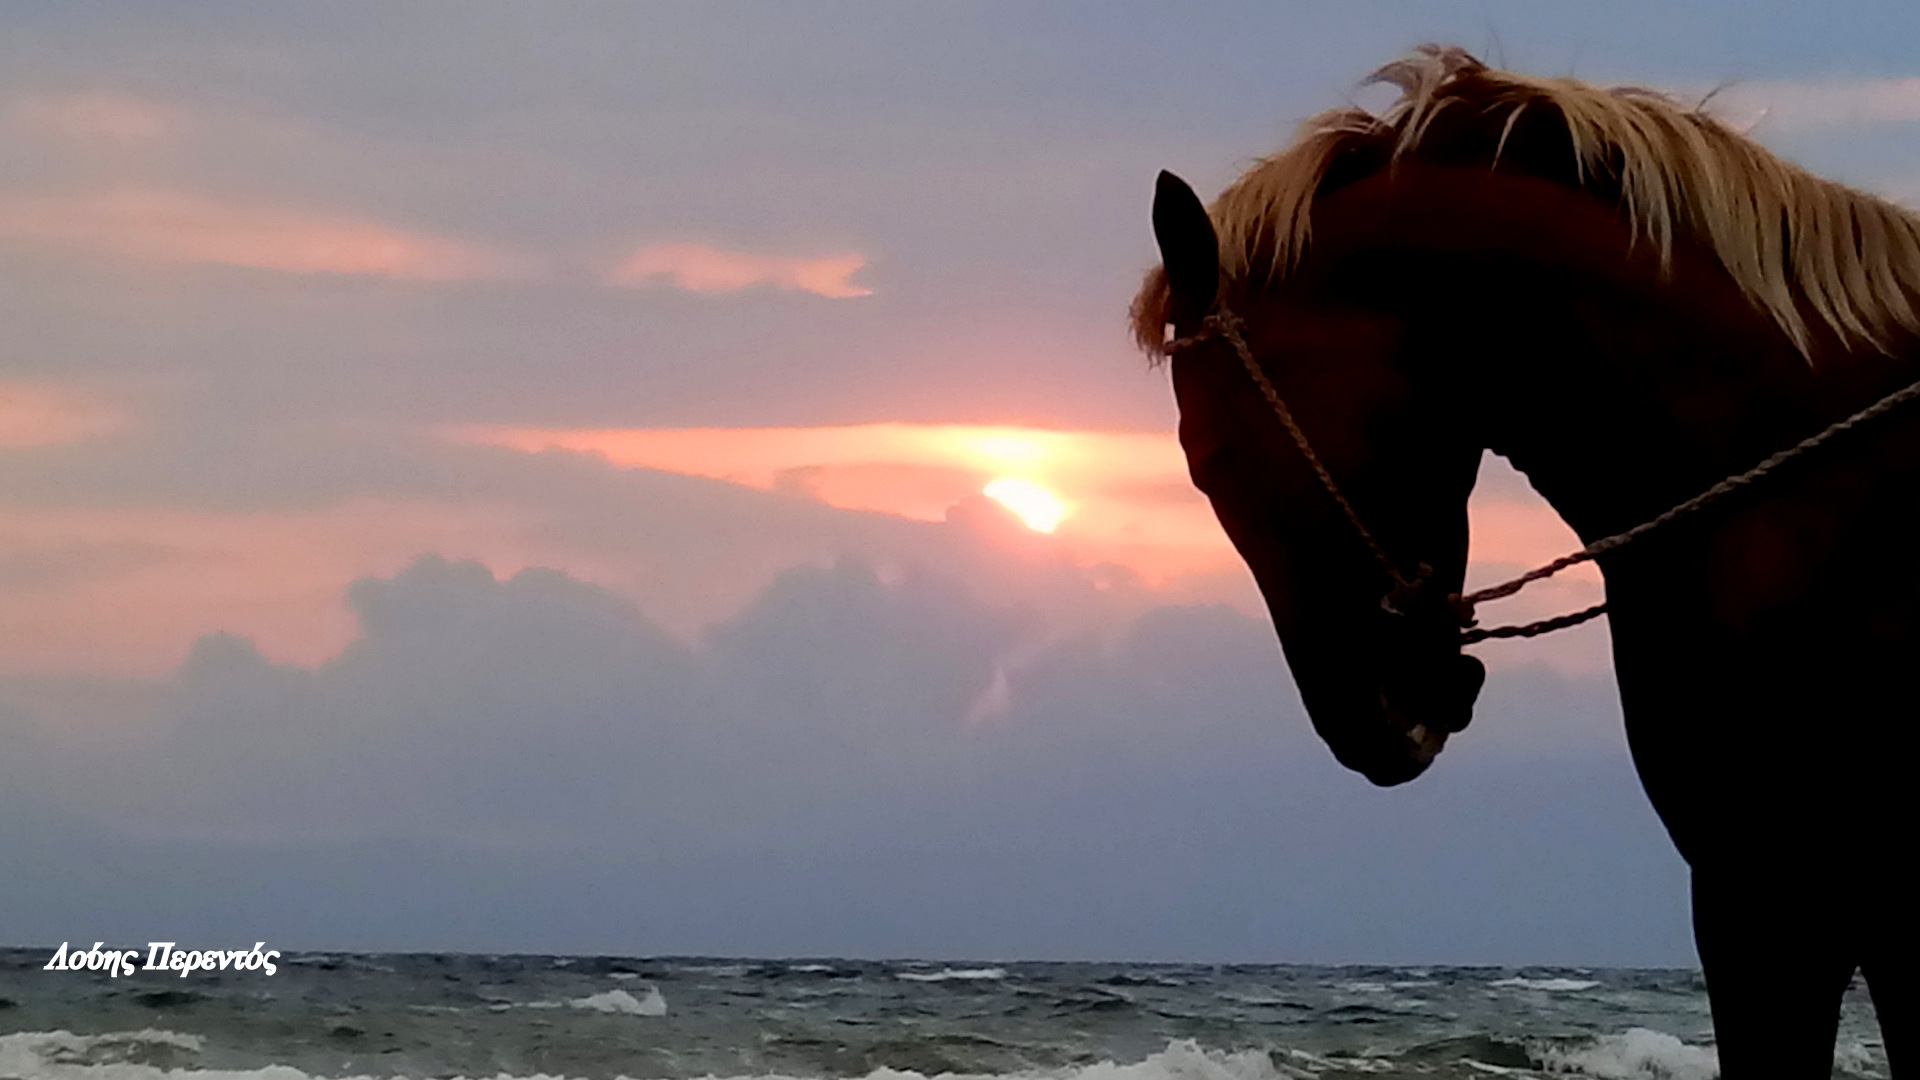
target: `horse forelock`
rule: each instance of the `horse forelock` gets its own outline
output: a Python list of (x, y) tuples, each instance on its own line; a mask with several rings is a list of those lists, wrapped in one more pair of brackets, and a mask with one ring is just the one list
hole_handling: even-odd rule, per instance
[[(1231, 286), (1284, 279), (1309, 247), (1312, 201), (1345, 160), (1380, 166), (1397, 159), (1481, 160), (1490, 167), (1521, 149), (1514, 142), (1550, 136), (1570, 150), (1572, 175), (1584, 189), (1619, 203), (1635, 232), (1668, 260), (1677, 237), (1709, 250), (1757, 308), (1767, 314), (1804, 354), (1811, 355), (1809, 318), (1823, 324), (1843, 341), (1887, 350), (1898, 336), (1920, 333), (1920, 217), (1885, 200), (1814, 175), (1778, 157), (1706, 112), (1649, 89), (1598, 87), (1571, 79), (1535, 77), (1488, 67), (1461, 49), (1428, 45), (1382, 68), (1369, 80), (1397, 86), (1402, 96), (1381, 115), (1349, 107), (1309, 118), (1290, 146), (1255, 163), (1208, 208), (1219, 238), (1223, 280)], [(1168, 297), (1164, 273), (1151, 271), (1130, 309), (1133, 337), (1149, 355), (1163, 355)], [(1464, 112), (1475, 123), (1445, 123)]]

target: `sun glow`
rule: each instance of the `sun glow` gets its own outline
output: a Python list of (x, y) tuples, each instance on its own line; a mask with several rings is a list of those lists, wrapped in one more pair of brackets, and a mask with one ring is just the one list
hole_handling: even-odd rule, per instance
[(459, 425), (440, 430), (444, 438), (535, 453), (566, 451), (593, 454), (616, 466), (706, 477), (848, 510), (891, 515), (922, 523), (947, 523), (970, 500), (993, 499), (1033, 531), (1052, 535), (1047, 552), (1083, 566), (1120, 566), (1154, 587), (1189, 575), (1244, 575), (1204, 497), (1189, 483), (1184, 455), (1171, 432), (1055, 429), (1034, 426), (881, 422), (860, 425), (774, 428), (582, 429)]
[(1066, 515), (1067, 509), (1061, 499), (1052, 492), (1030, 481), (1012, 477), (1000, 477), (983, 486), (982, 494), (1000, 503), (1017, 516), (1028, 528), (1041, 533), (1052, 533)]
[[(566, 452), (592, 455), (616, 467), (703, 477), (853, 512), (888, 515), (953, 536), (957, 529), (1022, 559), (1063, 561), (1089, 570), (1101, 590), (1132, 582), (1184, 603), (1227, 603), (1264, 618), (1265, 606), (1209, 506), (1189, 478), (1187, 461), (1173, 432), (1057, 429), (1032, 426), (882, 422), (839, 426), (736, 428), (554, 428), (472, 425), (441, 428), (440, 436), (455, 443), (505, 448), (531, 454)], [(1494, 460), (1473, 494), (1471, 586), (1501, 580), (1578, 546), (1579, 540), (1528, 487), (1524, 478)], [(1543, 587), (1539, 598), (1517, 597), (1502, 618), (1522, 622), (1602, 600), (1599, 574), (1588, 568)], [(1554, 664), (1583, 672), (1606, 666), (1603, 647), (1595, 655), (1568, 653)], [(688, 600), (686, 625), (698, 630), (707, 616)], [(1030, 537), (996, 511), (1001, 508), (1047, 540)], [(7, 556), (8, 519), (0, 514), (0, 560)]]

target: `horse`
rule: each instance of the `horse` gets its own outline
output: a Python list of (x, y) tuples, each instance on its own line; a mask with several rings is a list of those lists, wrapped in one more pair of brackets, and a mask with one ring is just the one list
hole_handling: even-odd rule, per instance
[[(1255, 163), (1208, 207), (1175, 175), (1161, 173), (1151, 214), (1160, 255), (1129, 311), (1136, 342), (1170, 370), (1188, 472), (1257, 582), (1311, 723), (1340, 763), (1382, 786), (1414, 780), (1467, 724), (1486, 672), (1466, 647), (1476, 614), (1460, 596), (1468, 552), (1467, 502), (1484, 450), (1506, 457), (1597, 555), (1627, 742), (1646, 794), (1689, 868), (1692, 922), (1724, 1078), (1829, 1076), (1841, 997), (1858, 971), (1867, 982), (1893, 1069), (1920, 1068), (1916, 913), (1902, 898), (1917, 876), (1911, 726), (1920, 715), (1910, 674), (1920, 659), (1920, 406), (1890, 407), (1920, 370), (1920, 216), (1785, 162), (1707, 112), (1655, 92), (1496, 70), (1457, 48), (1426, 45), (1374, 74), (1400, 94), (1385, 112), (1339, 109), (1308, 120), (1290, 146)], [(1684, 513), (1662, 514), (1800, 440), (1822, 444)], [(1617, 547), (1597, 543), (1658, 518), (1661, 526)], [(1845, 420), (1879, 400), (1870, 423)]]

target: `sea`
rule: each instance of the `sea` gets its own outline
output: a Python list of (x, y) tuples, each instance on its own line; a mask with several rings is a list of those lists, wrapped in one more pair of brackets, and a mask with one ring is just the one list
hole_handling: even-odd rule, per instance
[[(574, 957), (519, 955), (288, 953), (275, 971), (145, 972), (114, 978), (103, 972), (45, 971), (52, 949), (0, 949), (0, 1078), (15, 1080), (341, 1080), (348, 1078), (759, 1078), (903, 1080), (938, 1077), (1043, 1080), (1264, 1080), (1369, 1077), (1586, 1077), (1703, 1080), (1717, 1073), (1704, 985), (1696, 971), (1668, 969), (1342, 966)], [(1857, 982), (1845, 997), (1834, 1077), (1885, 1077), (1887, 1066), (1865, 986)]]

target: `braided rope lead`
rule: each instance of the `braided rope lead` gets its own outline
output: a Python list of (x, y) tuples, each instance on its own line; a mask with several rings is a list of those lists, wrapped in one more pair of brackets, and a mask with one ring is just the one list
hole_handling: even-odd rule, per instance
[(1901, 404), (1920, 396), (1920, 381), (1916, 381), (1821, 431), (1771, 455), (1747, 471), (1724, 479), (1704, 491), (1649, 520), (1622, 532), (1594, 541), (1578, 551), (1562, 557), (1510, 580), (1469, 594), (1462, 599), (1469, 608), (1480, 601), (1501, 598), (1514, 594), (1526, 585), (1625, 545), (1666, 524), (1704, 508), (1722, 497), (1762, 479), (1780, 466), (1818, 447), (1835, 437), (1884, 414)]
[[(1721, 498), (1764, 478), (1780, 466), (1920, 396), (1920, 381), (1914, 382), (1785, 449), (1776, 452), (1743, 473), (1730, 476), (1697, 495), (1632, 528), (1595, 541), (1576, 551), (1504, 582), (1468, 594), (1447, 598), (1462, 626), (1462, 646), (1493, 638), (1532, 637), (1586, 622), (1607, 612), (1604, 602), (1575, 612), (1529, 623), (1485, 628), (1474, 627), (1474, 609), (1480, 602), (1512, 596), (1526, 586), (1623, 546), (1654, 530), (1700, 510)], [(1394, 613), (1424, 585), (1432, 570), (1423, 562), (1412, 579), (1405, 577), (1365, 525), (1332, 477), (1252, 353), (1240, 330), (1244, 322), (1224, 306), (1205, 318), (1197, 334), (1170, 340), (1163, 346), (1168, 355), (1200, 344), (1216, 334), (1226, 339), (1323, 486), (1395, 585), (1382, 601), (1383, 608)]]
[(1467, 646), (1486, 639), (1505, 638), (1534, 637), (1583, 623), (1605, 613), (1608, 607), (1604, 602), (1575, 612), (1523, 624), (1515, 624), (1484, 628), (1467, 625), (1463, 627), (1460, 637), (1460, 645)]

